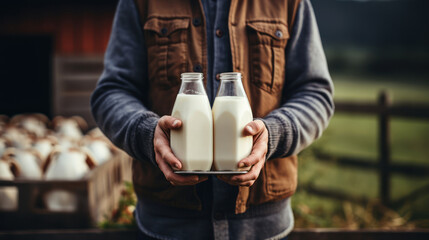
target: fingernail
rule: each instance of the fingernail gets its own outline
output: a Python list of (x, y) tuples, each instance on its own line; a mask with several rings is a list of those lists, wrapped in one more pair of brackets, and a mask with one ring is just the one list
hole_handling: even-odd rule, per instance
[(175, 127), (179, 124), (179, 120), (175, 120), (172, 125), (174, 127)]
[(240, 162), (238, 166), (240, 168), (244, 167), (246, 165), (244, 163)]
[(178, 169), (180, 169), (180, 165), (177, 163), (173, 165), (175, 166), (174, 167)]
[(248, 131), (252, 133), (253, 132), (253, 128), (250, 126), (248, 126), (246, 127)]

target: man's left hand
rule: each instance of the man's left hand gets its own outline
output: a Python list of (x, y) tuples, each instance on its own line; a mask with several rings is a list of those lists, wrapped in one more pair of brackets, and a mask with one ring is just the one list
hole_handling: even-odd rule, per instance
[(264, 165), (267, 152), (268, 148), (268, 131), (264, 123), (260, 120), (256, 120), (247, 124), (244, 128), (243, 132), (244, 136), (253, 136), (253, 145), (252, 150), (249, 156), (241, 160), (238, 164), (238, 168), (243, 168), (250, 167), (249, 173), (238, 175), (218, 175), (218, 178), (232, 185), (245, 186), (251, 187), (258, 177), (262, 168)]

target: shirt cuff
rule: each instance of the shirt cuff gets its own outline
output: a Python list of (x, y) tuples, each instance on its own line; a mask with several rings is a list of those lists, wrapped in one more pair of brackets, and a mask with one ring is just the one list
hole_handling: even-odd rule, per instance
[(266, 156), (266, 160), (279, 157), (284, 157), (288, 156), (292, 152), (293, 136), (294, 136), (293, 125), (290, 120), (284, 117), (277, 118), (276, 116), (268, 116), (262, 119), (261, 119), (264, 123), (268, 131), (269, 140), (268, 141), (268, 148)]
[(134, 151), (137, 155), (136, 157), (140, 160), (148, 160), (156, 166), (158, 166), (156, 162), (154, 150), (154, 144), (153, 142), (155, 129), (158, 123), (159, 117), (150, 117), (140, 120), (140, 121), (135, 132), (135, 136), (134, 138), (136, 141), (134, 145)]

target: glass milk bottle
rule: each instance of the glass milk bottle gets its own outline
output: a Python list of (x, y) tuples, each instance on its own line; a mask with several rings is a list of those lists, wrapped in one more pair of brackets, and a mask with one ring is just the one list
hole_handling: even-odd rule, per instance
[(181, 73), (182, 83), (173, 108), (172, 116), (181, 120), (182, 124), (181, 128), (177, 130), (172, 130), (170, 134), (170, 144), (174, 154), (182, 163), (182, 170), (191, 171), (207, 171), (211, 168), (213, 160), (213, 121), (210, 104), (202, 82), (203, 77), (203, 73)]
[(252, 111), (241, 81), (241, 74), (233, 72), (231, 73), (222, 73), (220, 76), (220, 85), (218, 93), (215, 99), (212, 112), (213, 112), (214, 126), (214, 163), (216, 170), (238, 170), (238, 162), (249, 155), (251, 152), (253, 141), (252, 136), (243, 136), (244, 127), (253, 120)]

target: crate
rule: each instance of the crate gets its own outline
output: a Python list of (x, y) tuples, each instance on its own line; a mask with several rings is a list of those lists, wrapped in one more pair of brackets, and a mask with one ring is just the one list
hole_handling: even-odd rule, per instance
[[(15, 186), (18, 190), (18, 208), (14, 211), (6, 211), (0, 210), (0, 230), (47, 229), (57, 229), (84, 228), (95, 227), (106, 215), (110, 214), (118, 202), (124, 187), (124, 181), (131, 181), (131, 158), (123, 152), (119, 152), (110, 160), (95, 168), (86, 175), (83, 179), (75, 181), (39, 180), (22, 180), (8, 181), (0, 180), (0, 187), (9, 186)], [(54, 212), (47, 209), (43, 203), (43, 195), (47, 192), (53, 190), (67, 190), (76, 195), (78, 200), (77, 210), (74, 212)]]

